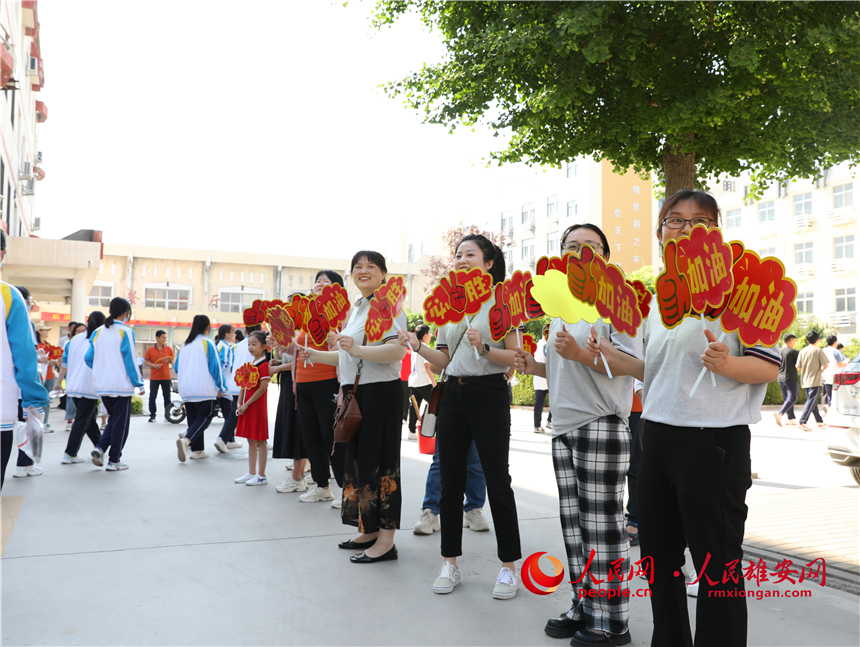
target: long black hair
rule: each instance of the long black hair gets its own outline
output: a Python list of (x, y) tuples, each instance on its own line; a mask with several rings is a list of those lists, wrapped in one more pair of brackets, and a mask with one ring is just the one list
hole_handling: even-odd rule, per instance
[(566, 239), (570, 233), (582, 228), (590, 230), (597, 234), (600, 239), (604, 253), (603, 255), (606, 260), (609, 260), (610, 254), (609, 243), (603, 231), (596, 225), (589, 223), (581, 223), (569, 226), (564, 232), (561, 238), (561, 254), (564, 255), (564, 247)]
[(494, 262), (488, 273), (492, 276), (494, 284), (504, 281), (506, 277), (506, 268), (504, 254), (501, 249), (484, 236), (480, 234), (470, 234), (463, 237), (457, 244), (457, 250), (465, 242), (471, 241), (476, 243), (481, 250), (483, 255), (484, 263)]
[(115, 297), (110, 301), (109, 308), (109, 315), (106, 319), (104, 325), (106, 328), (110, 328), (114, 321), (128, 314), (129, 319), (131, 316), (131, 306), (128, 300), (121, 297)]
[(101, 326), (105, 324), (106, 318), (104, 314), (100, 311), (94, 311), (87, 317), (87, 325), (86, 336), (88, 340), (94, 331)]
[[(334, 271), (330, 270), (321, 270), (317, 272), (314, 281), (315, 284), (321, 276), (324, 275), (328, 277), (332, 284), (337, 284), (341, 286), (341, 287), (345, 287), (343, 278), (340, 274)], [(384, 258), (383, 261), (384, 264)]]
[(206, 330), (210, 328), (210, 319), (205, 315), (199, 314), (194, 316), (190, 332), (188, 337), (185, 342), (186, 345), (190, 343), (199, 335), (205, 335)]
[(229, 324), (221, 324), (218, 329), (218, 332), (214, 340), (216, 343), (221, 340), (225, 338), (226, 334), (228, 334), (233, 330), (233, 326)]

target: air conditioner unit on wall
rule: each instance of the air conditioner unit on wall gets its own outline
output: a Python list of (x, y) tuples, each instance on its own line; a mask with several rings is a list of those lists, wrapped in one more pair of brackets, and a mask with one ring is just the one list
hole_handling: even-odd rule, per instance
[(42, 165), (43, 161), (43, 155), (41, 151), (40, 151), (38, 152), (37, 153), (36, 160), (36, 164), (37, 166)]
[(33, 222), (33, 227), (32, 225), (31, 231), (38, 231), (41, 229), (40, 224), (40, 217), (34, 217)]
[(32, 176), (32, 164), (28, 161), (22, 164), (21, 170), (19, 174), (19, 179), (21, 181), (30, 179)]
[(25, 181), (22, 188), (22, 196), (33, 196), (35, 193), (35, 188), (36, 182), (35, 178), (31, 178)]

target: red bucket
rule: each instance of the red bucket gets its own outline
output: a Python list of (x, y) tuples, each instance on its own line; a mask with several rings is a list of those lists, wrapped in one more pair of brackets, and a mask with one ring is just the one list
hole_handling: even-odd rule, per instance
[(435, 454), (436, 439), (435, 436), (428, 438), (421, 435), (421, 420), (418, 420), (416, 426), (416, 431), (418, 434), (418, 443), (419, 453), (431, 455)]

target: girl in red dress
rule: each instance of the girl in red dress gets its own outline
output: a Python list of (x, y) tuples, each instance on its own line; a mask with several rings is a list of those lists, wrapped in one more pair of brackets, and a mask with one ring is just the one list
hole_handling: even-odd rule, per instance
[(248, 486), (265, 485), (267, 481), (266, 474), (268, 428), (266, 392), (270, 377), (266, 353), (266, 334), (260, 331), (256, 331), (249, 334), (248, 349), (253, 358), (253, 364), (257, 367), (260, 376), (257, 385), (249, 390), (244, 388), (240, 395), (240, 405), (237, 410), (238, 418), (236, 436), (247, 438), (249, 443), (249, 472), (234, 481), (239, 484), (243, 483)]

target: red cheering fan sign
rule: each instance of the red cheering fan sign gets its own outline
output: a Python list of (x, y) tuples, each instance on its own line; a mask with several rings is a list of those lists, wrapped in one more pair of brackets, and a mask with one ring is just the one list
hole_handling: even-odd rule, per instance
[(235, 378), (236, 385), (243, 389), (248, 390), (252, 389), (259, 383), (260, 375), (258, 368), (249, 362), (243, 365), (236, 371)]
[(534, 356), (537, 349), (537, 344), (534, 339), (532, 335), (528, 334), (523, 334), (522, 345), (522, 349), (526, 352)]
[(483, 304), (493, 297), (493, 277), (481, 268), (474, 268), (470, 270), (452, 271), (441, 280), (424, 302), (425, 320), (440, 327), (450, 323), (459, 323), (467, 316), (473, 316), (479, 312)]
[(400, 328), (396, 321), (402, 310), (406, 294), (406, 289), (402, 277), (398, 276), (387, 281), (387, 283), (374, 292), (370, 300), (370, 308), (365, 327), (368, 342), (375, 342), (381, 340), (385, 334), (394, 326)]
[(243, 322), (246, 326), (250, 326), (262, 324), (268, 322), (268, 311), (273, 307), (286, 305), (281, 299), (273, 300), (258, 300), (253, 301), (251, 307), (243, 310)]
[(62, 359), (64, 352), (62, 348), (45, 343), (44, 345), (44, 349), (49, 360), (53, 360)]
[(275, 306), (268, 309), (268, 321), (271, 333), (278, 345), (285, 348), (289, 346), (294, 340), (296, 333), (295, 327), (292, 319), (285, 308), (281, 306)]

